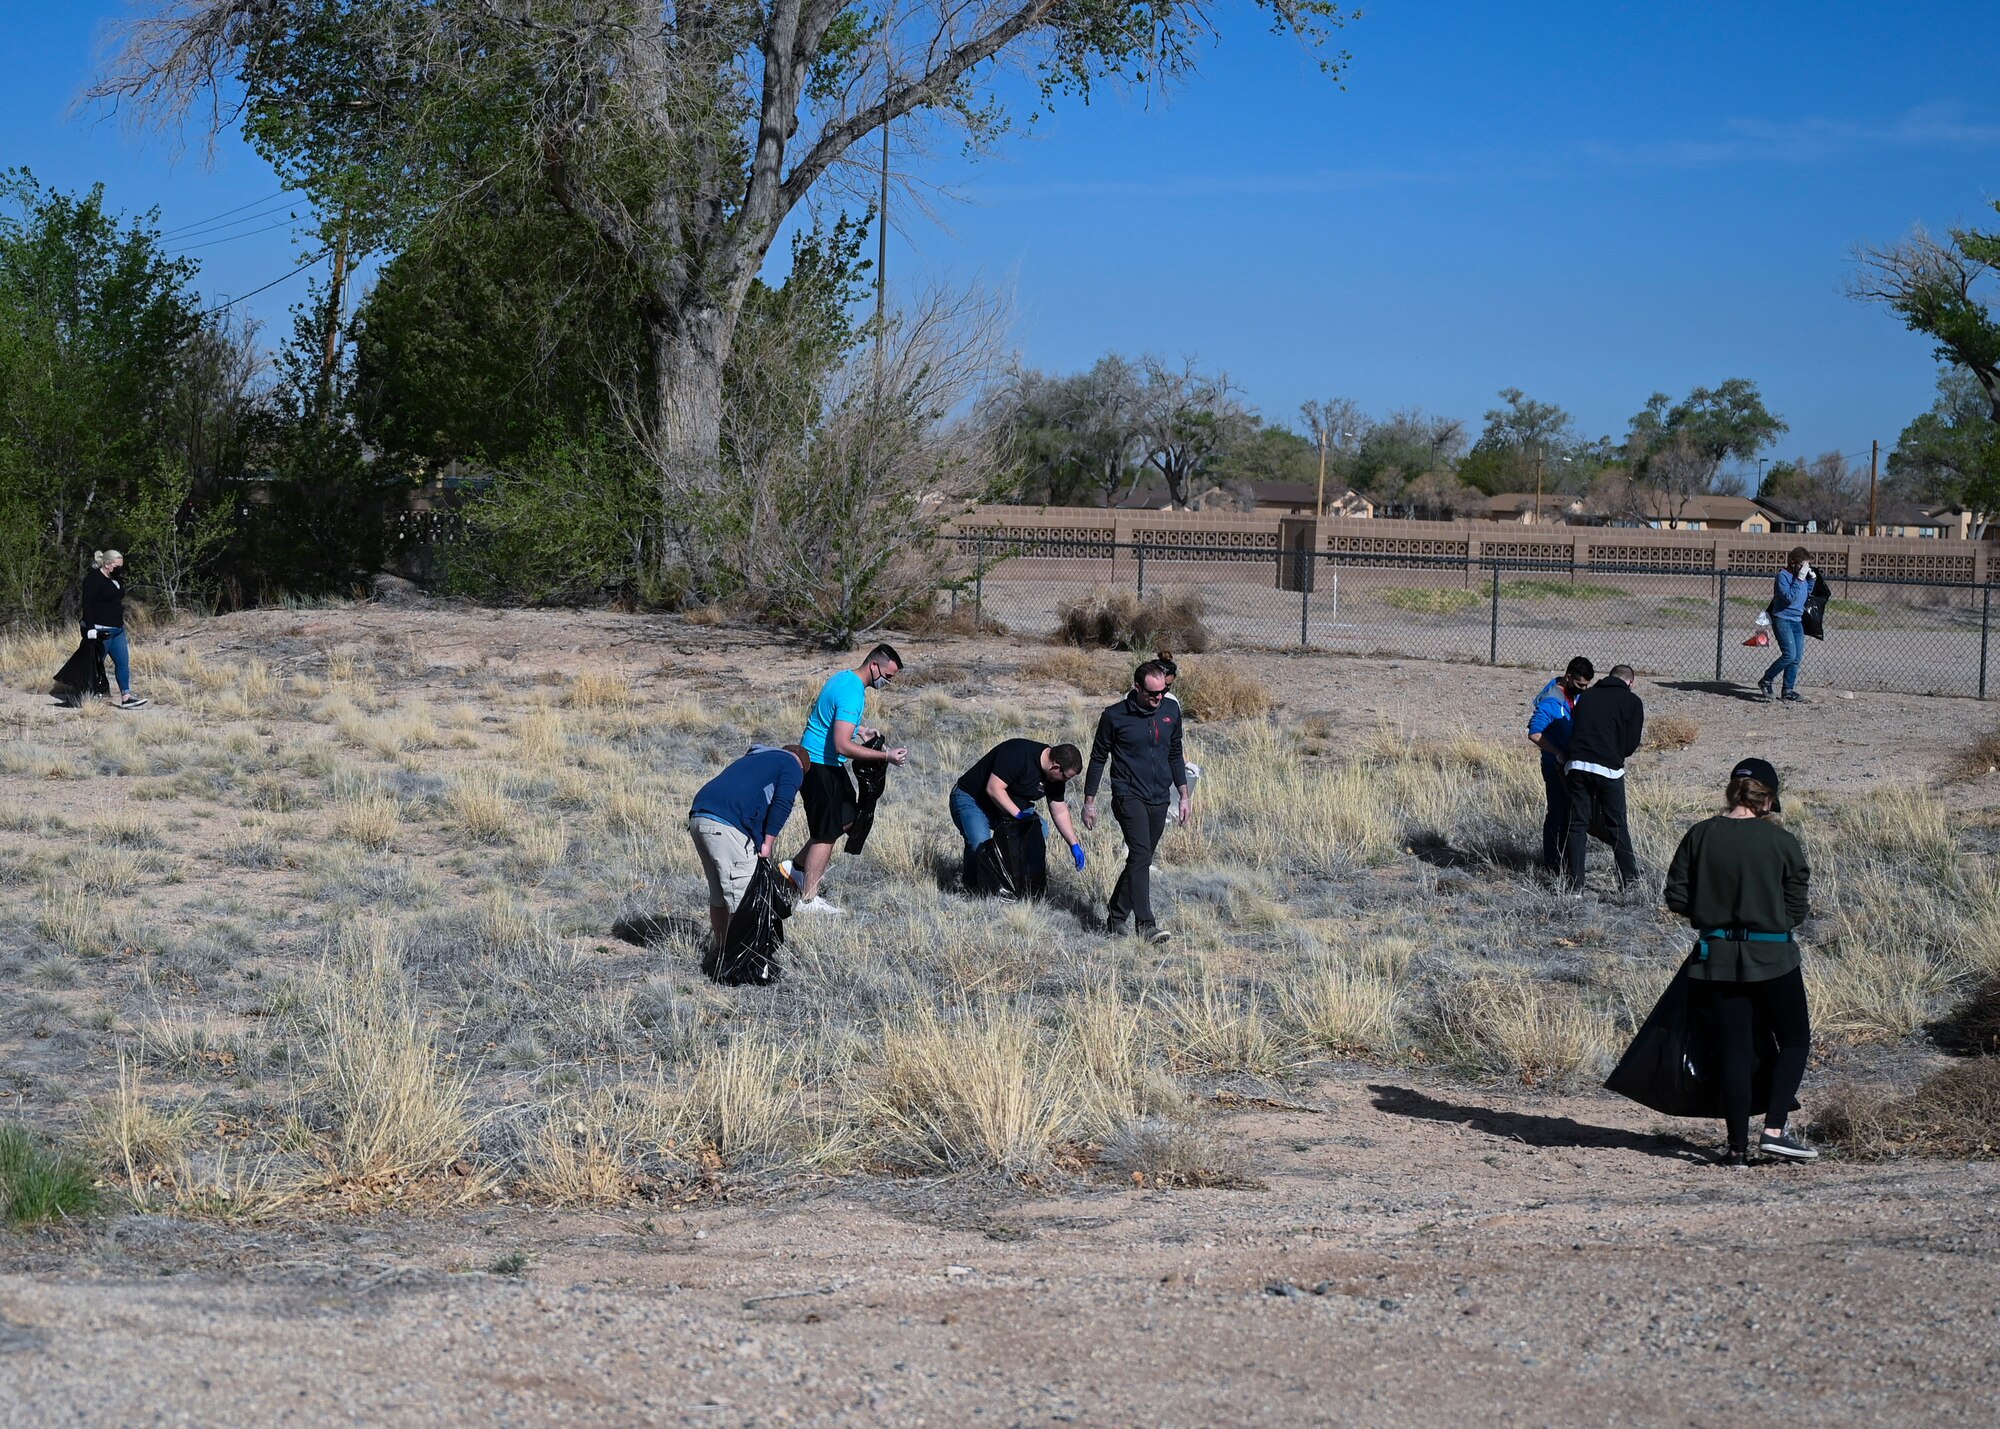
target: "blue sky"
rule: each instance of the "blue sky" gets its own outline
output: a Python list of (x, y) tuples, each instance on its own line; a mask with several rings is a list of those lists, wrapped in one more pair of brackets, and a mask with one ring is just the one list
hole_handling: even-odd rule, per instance
[[(1649, 394), (1749, 376), (1792, 427), (1777, 453), (1863, 452), (1929, 404), (1935, 374), (1927, 343), (1841, 293), (1854, 243), (1891, 241), (1913, 225), (2000, 224), (2000, 6), (1924, 3), (1623, 4), (1602, 0), (1385, 0), (1344, 33), (1354, 59), (1342, 91), (1241, 4), (1215, 7), (1223, 37), (1192, 80), (1167, 98), (1105, 95), (1087, 107), (1071, 102), (992, 158), (969, 164), (950, 154), (921, 172), (947, 189), (934, 222), (909, 211), (890, 247), (891, 279), (975, 280), (1010, 294), (1021, 359), (1044, 369), (1076, 369), (1108, 350), (1191, 358), (1229, 372), (1268, 419), (1288, 422), (1303, 399), (1347, 395), (1375, 413), (1409, 405), (1478, 421), (1504, 385), (1569, 408), (1587, 434), (1619, 435)], [(68, 110), (91, 71), (98, 28), (123, 10), (116, 2), (0, 3), (12, 59), (0, 106), (0, 157), (63, 189), (103, 180), (115, 208), (158, 207), (169, 232), (277, 193), (276, 179), (242, 144), (224, 143), (212, 163)], [(253, 205), (235, 225), (171, 238), (201, 261), (204, 294), (237, 296), (287, 271), (297, 261), (280, 206), (266, 218)], [(301, 277), (245, 304), (275, 331), (305, 282)]]

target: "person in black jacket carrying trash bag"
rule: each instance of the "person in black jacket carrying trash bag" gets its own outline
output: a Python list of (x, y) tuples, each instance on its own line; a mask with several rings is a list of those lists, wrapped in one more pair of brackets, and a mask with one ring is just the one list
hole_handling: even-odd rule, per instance
[(1046, 886), (1046, 863), (1036, 802), (1047, 797), (1051, 821), (1068, 844), (1077, 871), (1085, 869), (1085, 855), (1070, 818), (1065, 798), (1066, 783), (1083, 770), (1082, 754), (1074, 744), (1047, 745), (1027, 738), (1014, 738), (995, 746), (959, 778), (949, 797), (950, 814), (964, 841), (963, 881), (967, 891), (1011, 897), (1039, 895)]
[[(1665, 906), (1690, 921), (1698, 938), (1685, 970), (1695, 1032), (1711, 1063), (1728, 1135), (1727, 1165), (1747, 1165), (1749, 1115), (1761, 1109), (1765, 1120), (1756, 1149), (1763, 1154), (1791, 1160), (1812, 1160), (1819, 1153), (1790, 1134), (1787, 1125), (1810, 1051), (1810, 1018), (1794, 929), (1808, 917), (1809, 865), (1800, 840), (1779, 823), (1779, 777), (1770, 763), (1752, 757), (1734, 766), (1726, 790), (1727, 811), (1698, 823), (1684, 835), (1672, 859), (1664, 891)], [(1754, 1106), (1756, 1083), (1769, 1077), (1763, 1107)]]
[(1576, 699), (1564, 766), (1564, 786), (1570, 802), (1570, 824), (1566, 850), (1568, 890), (1579, 897), (1584, 890), (1588, 843), (1594, 826), (1612, 845), (1621, 888), (1629, 887), (1639, 876), (1628, 823), (1624, 763), (1640, 746), (1644, 723), (1644, 706), (1632, 688), (1636, 677), (1632, 666), (1620, 663), (1598, 684), (1582, 692)]
[(1112, 789), (1112, 812), (1127, 842), (1128, 858), (1108, 902), (1106, 932), (1120, 934), (1130, 917), (1139, 936), (1152, 943), (1166, 942), (1171, 935), (1157, 925), (1150, 894), (1150, 866), (1171, 810), (1182, 825), (1188, 821), (1190, 809), (1179, 706), (1165, 699), (1168, 677), (1157, 660), (1140, 665), (1126, 698), (1102, 712), (1094, 738), (1086, 778), (1083, 819), (1086, 830), (1097, 827), (1096, 796), (1108, 763)]

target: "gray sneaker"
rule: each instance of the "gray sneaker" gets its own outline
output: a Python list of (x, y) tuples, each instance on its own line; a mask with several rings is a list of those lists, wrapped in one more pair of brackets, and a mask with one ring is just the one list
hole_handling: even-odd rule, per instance
[(1164, 944), (1172, 940), (1172, 933), (1156, 926), (1139, 928), (1139, 936), (1147, 943), (1153, 945)]
[(1793, 1160), (1806, 1161), (1817, 1159), (1820, 1154), (1818, 1150), (1792, 1136), (1788, 1130), (1773, 1131), (1766, 1127), (1759, 1138), (1757, 1149), (1761, 1154)]

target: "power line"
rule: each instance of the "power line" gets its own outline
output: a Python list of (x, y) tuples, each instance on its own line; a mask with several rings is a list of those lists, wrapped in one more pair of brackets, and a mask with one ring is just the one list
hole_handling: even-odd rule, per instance
[(182, 239), (198, 238), (211, 233), (223, 232), (249, 223), (268, 218), (291, 207), (293, 202), (288, 197), (286, 201), (233, 219), (220, 220), (175, 231), (175, 235), (162, 235), (163, 240), (170, 236)]
[(246, 209), (258, 207), (277, 199), (287, 197), (289, 192), (282, 189), (276, 193), (269, 195), (179, 227), (161, 234), (162, 239), (187, 233), (190, 229), (201, 228), (222, 219), (241, 212)]
[(296, 227), (295, 222), (289, 219), (283, 222), (196, 244), (177, 250), (180, 255), (262, 234)]
[(206, 317), (221, 312), (284, 282), (318, 263), (325, 256), (324, 252), (313, 255), (293, 270), (261, 286), (217, 306), (203, 311), (199, 316)]

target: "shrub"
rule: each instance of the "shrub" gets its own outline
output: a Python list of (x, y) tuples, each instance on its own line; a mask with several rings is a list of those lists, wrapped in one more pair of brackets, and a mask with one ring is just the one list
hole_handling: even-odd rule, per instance
[(1698, 740), (1700, 728), (1696, 721), (1686, 716), (1674, 714), (1662, 714), (1648, 719), (1645, 727), (1644, 748), (1655, 751), (1672, 751), (1688, 747)]
[(1506, 599), (1536, 600), (1549, 599), (1599, 600), (1623, 598), (1630, 594), (1621, 588), (1544, 578), (1522, 578), (1501, 582), (1501, 596)]
[(2000, 1152), (2000, 1057), (1985, 1056), (1944, 1068), (1906, 1095), (1894, 1095), (1875, 1088), (1844, 1086), (1832, 1090), (1814, 1121), (1814, 1133), (1825, 1142), (1857, 1157), (1874, 1158), (1910, 1154), (1956, 1159), (1993, 1156)]
[(1573, 987), (1516, 977), (1480, 976), (1442, 993), (1439, 1022), (1448, 1051), (1482, 1071), (1517, 1076), (1525, 1083), (1563, 1083), (1593, 1073), (1610, 1050), (1611, 1032), (1609, 1021), (1586, 1006)]
[(1233, 662), (1203, 659), (1181, 663), (1174, 691), (1189, 718), (1205, 721), (1264, 716), (1274, 708), (1277, 699), (1264, 683)]
[(1976, 734), (1968, 744), (1956, 754), (1953, 771), (1958, 778), (1970, 780), (2000, 773), (2000, 726)]
[(0, 1220), (11, 1225), (31, 1225), (57, 1219), (70, 1220), (89, 1214), (96, 1207), (99, 1197), (90, 1167), (78, 1156), (17, 1124), (0, 1125)]
[(1156, 592), (1141, 600), (1134, 592), (1098, 587), (1086, 596), (1059, 606), (1059, 624), (1055, 637), (1059, 642), (1079, 646), (1144, 652), (1162, 648), (1200, 653), (1210, 648), (1212, 637), (1204, 622), (1205, 602), (1198, 592), (1184, 590)]

